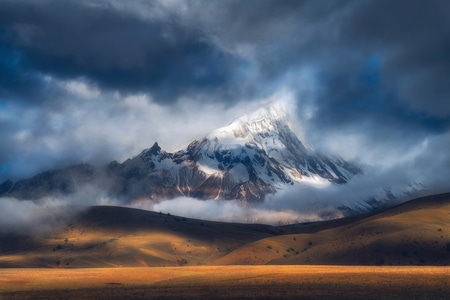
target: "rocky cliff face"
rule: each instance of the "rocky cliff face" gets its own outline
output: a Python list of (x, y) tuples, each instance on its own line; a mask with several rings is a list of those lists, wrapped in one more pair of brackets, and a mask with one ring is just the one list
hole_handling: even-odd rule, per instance
[(346, 183), (352, 176), (361, 172), (359, 168), (339, 158), (321, 155), (306, 147), (293, 132), (285, 113), (280, 107), (271, 106), (237, 119), (228, 126), (213, 131), (200, 140), (195, 140), (184, 149), (171, 153), (163, 151), (157, 143), (137, 156), (122, 163), (113, 162), (103, 169), (95, 169), (86, 165), (42, 173), (30, 179), (20, 181), (14, 184), (4, 183), (0, 188), (4, 195), (20, 196), (22, 198), (41, 196), (54, 193), (71, 193), (80, 185), (94, 182), (101, 185), (110, 195), (122, 199), (127, 202), (140, 198), (145, 198), (157, 201), (182, 196), (186, 196), (201, 199), (237, 199), (248, 202), (262, 201), (267, 195), (275, 193), (286, 185), (303, 184), (321, 185)]

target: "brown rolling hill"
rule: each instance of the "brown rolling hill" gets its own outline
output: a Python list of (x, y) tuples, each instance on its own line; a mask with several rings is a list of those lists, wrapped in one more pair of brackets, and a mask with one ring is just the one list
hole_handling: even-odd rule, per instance
[[(416, 199), (379, 213), (338, 220), (308, 224), (299, 224), (290, 226), (289, 231), (298, 232), (263, 239), (248, 244), (219, 259), (215, 263), (224, 264), (323, 264), (358, 265), (450, 265), (450, 193)], [(334, 223), (336, 227), (329, 226)]]
[(450, 193), (420, 198), (381, 212), (329, 221), (281, 226), (224, 223), (198, 220), (129, 208), (106, 206), (89, 207), (79, 212), (61, 228), (47, 235), (6, 234), (0, 235), (0, 267), (98, 267), (212, 265), (280, 264), (379, 265), (450, 265)]

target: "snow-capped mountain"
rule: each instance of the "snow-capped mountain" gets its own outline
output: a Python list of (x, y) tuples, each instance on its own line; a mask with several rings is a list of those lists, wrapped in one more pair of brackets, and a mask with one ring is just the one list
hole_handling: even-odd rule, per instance
[(15, 184), (9, 182), (0, 188), (4, 194), (22, 198), (31, 198), (51, 193), (69, 193), (79, 186), (87, 183), (99, 185), (110, 195), (128, 202), (143, 198), (158, 201), (183, 196), (205, 199), (236, 199), (247, 202), (262, 201), (267, 195), (275, 193), (287, 185), (303, 184), (314, 185), (344, 184), (353, 176), (361, 172), (359, 168), (337, 157), (332, 157), (319, 154), (303, 144), (292, 130), (287, 115), (281, 106), (273, 105), (237, 119), (228, 126), (214, 130), (201, 139), (191, 142), (186, 148), (170, 153), (165, 151), (156, 143), (135, 157), (122, 163), (113, 162), (103, 169), (95, 169), (89, 166), (83, 165), (42, 173), (30, 179), (20, 181)]
[(237, 119), (228, 126), (214, 130), (201, 139), (192, 142), (184, 149), (171, 153), (163, 151), (157, 143), (134, 158), (112, 168), (122, 178), (126, 178), (124, 185), (128, 188), (130, 180), (140, 186), (139, 190), (145, 190), (144, 196), (157, 200), (185, 196), (203, 199), (237, 199), (250, 202), (261, 201), (269, 194), (273, 194), (287, 185), (300, 184), (324, 185), (333, 183), (344, 184), (354, 175), (361, 172), (358, 168), (337, 157), (328, 157), (317, 153), (306, 147), (292, 131), (286, 114), (281, 107), (274, 105)]

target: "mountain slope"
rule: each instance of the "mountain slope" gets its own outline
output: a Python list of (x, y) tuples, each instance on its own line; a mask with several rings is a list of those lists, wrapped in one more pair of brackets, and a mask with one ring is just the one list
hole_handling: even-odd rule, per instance
[(285, 227), (292, 234), (266, 238), (246, 245), (219, 259), (217, 264), (328, 264), (351, 265), (450, 265), (450, 193), (430, 196), (413, 200), (380, 213), (363, 215), (344, 219), (308, 224), (299, 224)]

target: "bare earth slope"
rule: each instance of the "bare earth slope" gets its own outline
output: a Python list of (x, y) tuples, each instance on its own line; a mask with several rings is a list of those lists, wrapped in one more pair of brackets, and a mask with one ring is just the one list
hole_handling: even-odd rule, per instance
[(203, 221), (134, 209), (103, 206), (91, 207), (79, 213), (60, 230), (44, 236), (29, 236), (13, 234), (0, 234), (0, 267), (75, 267), (174, 266), (259, 264), (327, 264), (358, 265), (450, 265), (450, 193), (417, 199), (380, 213), (323, 222), (276, 227), (265, 225), (235, 224)]

